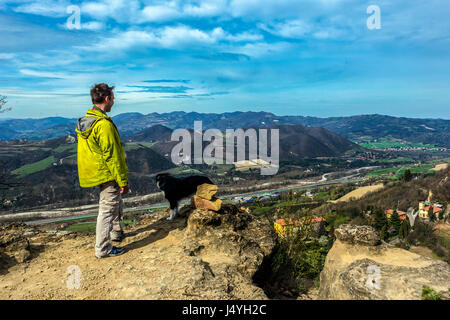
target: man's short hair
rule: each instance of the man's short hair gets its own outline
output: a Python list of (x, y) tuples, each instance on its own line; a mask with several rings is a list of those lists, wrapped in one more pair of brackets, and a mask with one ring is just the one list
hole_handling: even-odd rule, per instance
[(99, 83), (101, 84), (94, 84), (91, 88), (91, 89), (90, 93), (93, 104), (99, 104), (104, 102), (105, 98), (107, 96), (111, 97), (113, 89), (116, 87), (112, 86), (111, 87), (104, 83)]

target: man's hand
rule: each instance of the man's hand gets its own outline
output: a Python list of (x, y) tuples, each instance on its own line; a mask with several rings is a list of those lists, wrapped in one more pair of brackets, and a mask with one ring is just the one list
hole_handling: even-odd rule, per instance
[(130, 191), (129, 190), (128, 186), (123, 186), (125, 187), (121, 187), (120, 195), (121, 194), (126, 194)]

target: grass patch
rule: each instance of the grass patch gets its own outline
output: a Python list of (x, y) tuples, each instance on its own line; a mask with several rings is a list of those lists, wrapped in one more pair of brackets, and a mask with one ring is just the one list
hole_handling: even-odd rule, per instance
[[(388, 168), (380, 169), (367, 173), (366, 177), (371, 178), (369, 177), (373, 177), (388, 176), (384, 178), (387, 178), (397, 179), (403, 176), (405, 171), (409, 169), (412, 174), (430, 174), (435, 172), (432, 169), (436, 166), (432, 163), (427, 163), (419, 165), (407, 165), (399, 167)], [(392, 173), (394, 175), (387, 176)]]
[[(77, 223), (67, 226), (65, 230), (74, 232), (85, 233), (95, 233), (96, 231), (96, 222), (79, 222), (81, 223)], [(123, 229), (124, 228), (133, 225), (136, 221), (133, 219), (125, 219), (120, 222), (120, 223)]]
[(46, 169), (50, 167), (55, 160), (54, 156), (50, 156), (42, 160), (29, 164), (23, 166), (17, 169), (12, 171), (11, 173), (18, 176), (18, 178), (22, 178), (33, 173), (41, 171)]
[(384, 163), (399, 163), (403, 162), (405, 163), (414, 162), (414, 159), (409, 157), (399, 157), (395, 159), (386, 159), (378, 160), (379, 162)]
[(263, 215), (267, 213), (274, 208), (271, 207), (269, 206), (267, 207), (261, 207), (255, 208), (251, 211), (255, 214), (258, 215)]
[(73, 224), (65, 228), (65, 230), (74, 232), (87, 233), (95, 233), (96, 231), (96, 222), (81, 222), (83, 223), (79, 223)]
[(56, 154), (64, 152), (68, 150), (69, 150), (75, 153), (76, 151), (77, 153), (77, 145), (75, 144), (71, 144), (73, 145), (62, 145), (54, 149), (53, 148), (53, 153)]
[(430, 144), (426, 144), (418, 143), (403, 141), (398, 141), (386, 138), (379, 138), (376, 142), (374, 141), (366, 141), (370, 139), (368, 139), (365, 141), (359, 141), (359, 145), (360, 145), (366, 148), (373, 149), (377, 149), (394, 148), (398, 149), (399, 148), (419, 148), (430, 149), (435, 148), (435, 146)]

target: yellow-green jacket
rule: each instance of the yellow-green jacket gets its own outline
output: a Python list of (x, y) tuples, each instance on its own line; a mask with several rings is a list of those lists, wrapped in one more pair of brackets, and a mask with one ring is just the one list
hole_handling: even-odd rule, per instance
[(108, 181), (115, 180), (120, 187), (128, 185), (128, 180), (127, 175), (129, 171), (126, 162), (126, 157), (117, 128), (110, 117), (100, 111), (94, 109), (88, 111), (84, 117), (78, 119), (75, 131), (77, 132), (78, 142), (77, 157), (79, 181), (81, 187), (92, 187)]

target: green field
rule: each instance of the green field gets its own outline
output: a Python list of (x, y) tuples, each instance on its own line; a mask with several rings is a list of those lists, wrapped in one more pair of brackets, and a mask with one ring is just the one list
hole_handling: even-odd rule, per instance
[[(397, 179), (401, 177), (408, 168), (412, 173), (421, 174), (429, 174), (435, 172), (431, 170), (435, 165), (434, 163), (428, 164), (417, 165), (419, 166), (413, 165), (407, 165), (399, 167), (379, 169), (368, 173), (365, 177), (380, 177), (384, 176), (386, 178), (393, 179)], [(393, 173), (393, 175), (389, 176), (390, 173)]]
[(44, 170), (52, 166), (52, 163), (56, 161), (53, 155), (48, 157), (42, 160), (29, 164), (23, 166), (17, 169), (12, 171), (11, 173), (18, 176), (18, 178), (21, 178), (31, 174), (37, 172)]
[(73, 145), (62, 145), (54, 149), (53, 148), (53, 153), (58, 154), (56, 153), (61, 153), (68, 150), (72, 151), (74, 154), (77, 150), (77, 145), (75, 144), (71, 144)]
[(426, 144), (410, 142), (406, 141), (399, 141), (388, 138), (383, 138), (375, 139), (371, 137), (362, 137), (354, 142), (365, 148), (372, 149), (400, 148), (419, 148), (432, 149), (436, 147), (430, 144)]
[(399, 157), (395, 159), (390, 159), (378, 160), (376, 161), (383, 163), (402, 163), (402, 162), (406, 163), (410, 162), (414, 162), (414, 159), (409, 157)]

